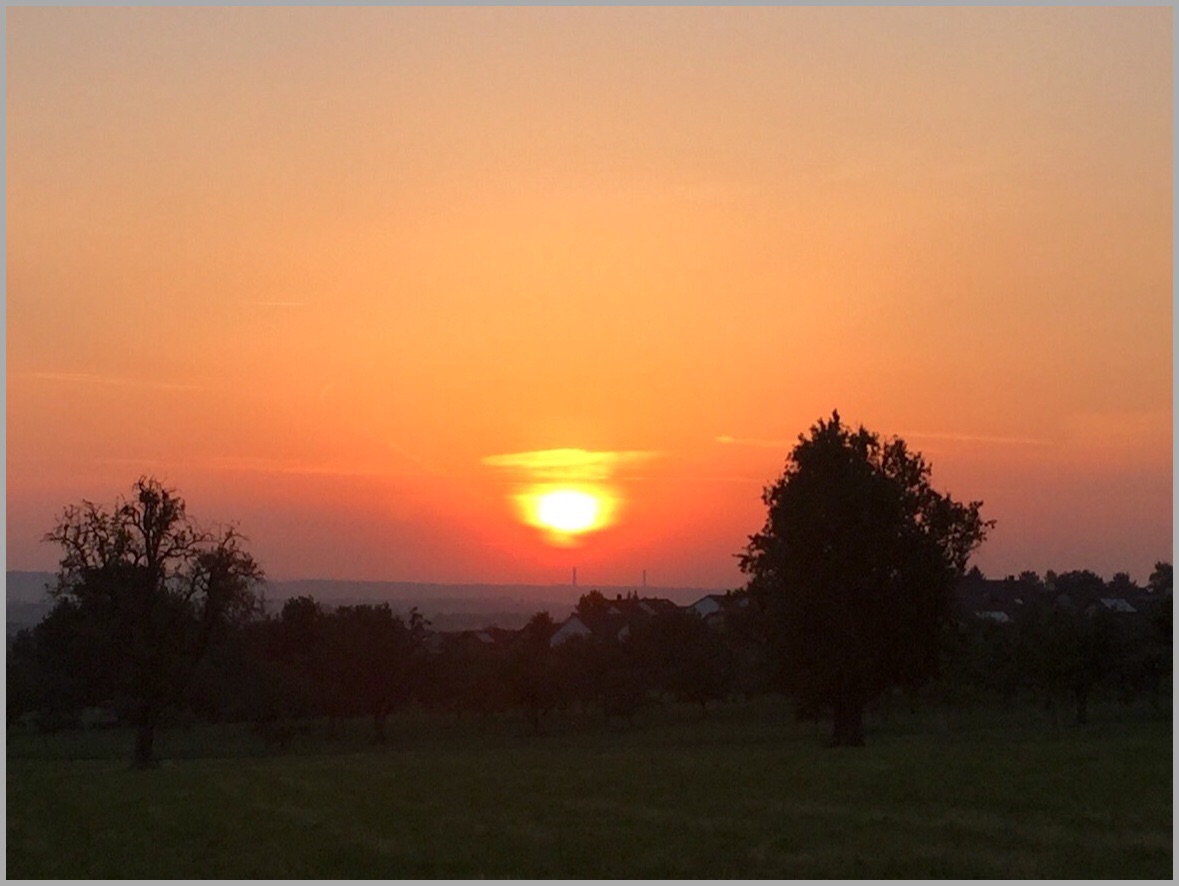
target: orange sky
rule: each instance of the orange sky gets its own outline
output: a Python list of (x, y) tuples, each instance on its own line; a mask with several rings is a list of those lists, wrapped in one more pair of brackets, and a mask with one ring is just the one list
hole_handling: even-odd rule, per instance
[[(989, 574), (1083, 568), (1144, 578), (1172, 549), (1172, 14), (1169, 8), (351, 8), (80, 8), (7, 10), (7, 569), (53, 569), (58, 552), (39, 541), (63, 505), (86, 498), (109, 502), (145, 472), (177, 486), (199, 519), (237, 521), (272, 577), (561, 583), (577, 565), (580, 583), (682, 585), (733, 587), (741, 581), (734, 556), (763, 521), (760, 487), (777, 476), (795, 436), (837, 407), (846, 420), (905, 438), (933, 462), (935, 485), (962, 499), (980, 499), (998, 526), (975, 560)], [(612, 525), (561, 546), (524, 521), (515, 497), (534, 469), (502, 458), (561, 448), (603, 453), (597, 478), (616, 498)]]

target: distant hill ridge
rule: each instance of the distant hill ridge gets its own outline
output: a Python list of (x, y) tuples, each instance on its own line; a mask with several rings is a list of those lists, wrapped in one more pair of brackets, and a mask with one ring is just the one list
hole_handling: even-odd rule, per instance
[[(411, 599), (438, 601), (481, 600), (507, 600), (547, 602), (566, 601), (573, 607), (579, 596), (595, 589), (608, 596), (638, 592), (644, 595), (665, 597), (685, 606), (707, 594), (724, 591), (715, 588), (588, 584), (583, 585), (557, 584), (547, 585), (535, 584), (460, 583), (319, 579), (266, 581), (263, 591), (268, 599), (283, 600), (298, 596), (310, 596), (327, 604), (345, 600), (378, 602)], [(48, 572), (6, 571), (6, 599), (10, 602), (43, 602), (45, 589), (55, 581), (55, 574)]]
[(47, 588), (55, 582), (55, 573), (43, 572), (15, 571), (7, 571), (5, 575), (5, 598), (8, 603), (40, 603), (45, 601)]
[[(595, 589), (608, 598), (636, 593), (643, 597), (664, 598), (684, 607), (707, 595), (725, 592), (714, 588), (596, 585), (552, 585), (475, 583), (457, 584), (389, 581), (356, 581), (321, 579), (268, 581), (262, 589), (268, 613), (277, 613), (287, 599), (306, 595), (329, 607), (347, 605), (387, 603), (402, 616), (415, 607), (439, 630), (472, 629), (487, 626), (518, 629), (535, 613), (546, 610), (558, 623), (572, 613), (580, 596)], [(996, 579), (968, 575), (960, 581), (953, 595), (958, 611), (1005, 622), (1015, 615), (1028, 593), (1056, 593), (1047, 589), (1037, 591), (1012, 578)], [(56, 577), (50, 572), (7, 571), (5, 588), (7, 633), (37, 624), (52, 607), (46, 591)], [(1084, 607), (1097, 602), (1095, 593), (1106, 608), (1121, 607), (1118, 611), (1145, 612), (1155, 602), (1148, 588), (1135, 588), (1130, 592), (1103, 588), (1080, 594), (1074, 590), (1075, 603)], [(1121, 603), (1109, 602), (1116, 596)]]
[(575, 605), (579, 596), (595, 589), (607, 596), (624, 595), (635, 591), (647, 596), (665, 597), (683, 605), (693, 602), (706, 594), (719, 592), (714, 588), (682, 587), (641, 587), (637, 585), (569, 584), (558, 585), (477, 583), (443, 583), (388, 581), (356, 581), (321, 579), (301, 579), (267, 582), (266, 596), (283, 599), (303, 595), (327, 602), (333, 602), (339, 599), (399, 600), (412, 598), (434, 600), (508, 599), (522, 601), (567, 601), (570, 607)]

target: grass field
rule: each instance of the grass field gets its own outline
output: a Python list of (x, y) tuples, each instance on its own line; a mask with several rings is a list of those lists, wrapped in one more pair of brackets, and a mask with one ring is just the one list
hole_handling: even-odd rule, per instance
[(1038, 711), (898, 718), (873, 724), (866, 749), (827, 749), (814, 724), (794, 724), (779, 706), (749, 705), (722, 708), (704, 721), (692, 710), (650, 712), (633, 725), (554, 726), (546, 735), (532, 737), (518, 720), (460, 722), (438, 715), (406, 715), (392, 725), (388, 746), (366, 747), (362, 722), (340, 740), (301, 734), (284, 752), (268, 752), (243, 728), (170, 729), (159, 742), (164, 763), (154, 771), (131, 771), (126, 763), (131, 738), (120, 730), (45, 736), (9, 733), (7, 752), (7, 876), (13, 878), (474, 878), (854, 878), (937, 877), (1170, 878), (1172, 874), (1172, 723), (1122, 718), (1079, 729), (1052, 729)]

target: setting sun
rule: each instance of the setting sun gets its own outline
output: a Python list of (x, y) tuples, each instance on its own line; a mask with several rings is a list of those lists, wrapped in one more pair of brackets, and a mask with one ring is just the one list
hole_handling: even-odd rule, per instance
[(558, 482), (527, 485), (513, 496), (520, 521), (541, 531), (544, 542), (561, 547), (580, 545), (588, 535), (614, 525), (618, 517), (617, 510), (618, 500), (615, 493), (603, 485), (582, 483), (568, 484)]
[(489, 455), (482, 458), (482, 463), (500, 472), (510, 483), (505, 489), (505, 497), (516, 504), (518, 518), (526, 524), (542, 530), (545, 541), (560, 546), (575, 544), (578, 536), (614, 525), (618, 516), (618, 506), (624, 495), (620, 487), (630, 469), (657, 461), (663, 453), (644, 450), (590, 450), (578, 448), (559, 448)]
[(572, 490), (559, 490), (543, 495), (538, 502), (537, 515), (540, 522), (549, 528), (568, 533), (577, 533), (585, 531), (593, 527), (598, 516), (599, 506), (597, 499), (588, 493)]

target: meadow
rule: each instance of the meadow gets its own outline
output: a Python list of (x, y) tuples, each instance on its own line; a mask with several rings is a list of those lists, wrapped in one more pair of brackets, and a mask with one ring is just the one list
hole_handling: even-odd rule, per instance
[(13, 878), (928, 878), (1170, 878), (1172, 874), (1172, 721), (1110, 713), (1081, 728), (1060, 726), (1036, 708), (895, 714), (871, 721), (867, 748), (825, 748), (825, 726), (795, 722), (783, 704), (763, 701), (721, 706), (702, 718), (697, 708), (644, 710), (633, 723), (555, 720), (538, 736), (518, 717), (479, 719), (411, 711), (394, 719), (387, 745), (371, 746), (362, 721), (330, 739), (319, 725), (300, 733), (283, 749), (268, 748), (246, 727), (204, 725), (166, 729), (159, 742), (160, 766), (146, 772), (127, 767), (131, 736), (117, 729), (43, 735), (9, 730), (7, 738), (7, 876)]

